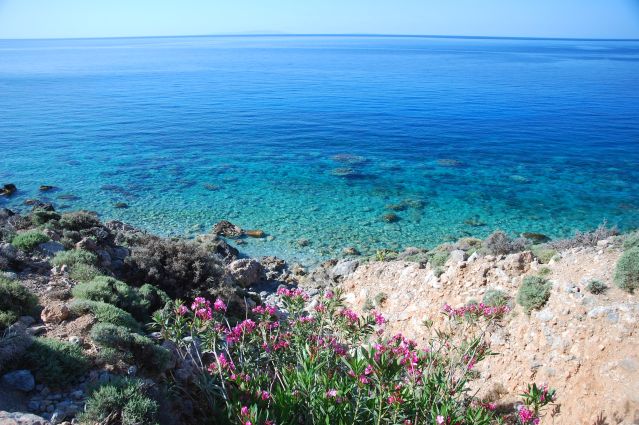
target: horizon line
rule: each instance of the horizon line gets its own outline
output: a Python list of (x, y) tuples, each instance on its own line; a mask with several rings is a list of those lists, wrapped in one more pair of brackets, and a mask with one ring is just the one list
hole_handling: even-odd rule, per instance
[(62, 37), (40, 38), (36, 37), (30, 38), (0, 38), (0, 41), (35, 41), (58, 40), (89, 40), (112, 39), (133, 39), (156, 38), (205, 38), (209, 37), (213, 38), (252, 37), (373, 37), (396, 38), (433, 38), (470, 39), (517, 40), (539, 40), (572, 41), (639, 41), (639, 38), (606, 38), (584, 37), (552, 37), (530, 36), (492, 36), (470, 35), (415, 34), (395, 34), (373, 33), (273, 33), (263, 32), (265, 33), (241, 33), (182, 35), (110, 36), (101, 37), (97, 36), (93, 37)]

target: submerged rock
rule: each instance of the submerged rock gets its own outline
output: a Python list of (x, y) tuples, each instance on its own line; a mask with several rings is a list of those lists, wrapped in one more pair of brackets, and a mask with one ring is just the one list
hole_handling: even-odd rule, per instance
[(39, 188), (40, 191), (49, 191), (55, 189), (55, 186), (47, 185), (41, 185)]
[(123, 202), (117, 202), (114, 204), (114, 208), (123, 209), (128, 208), (129, 206), (127, 203)]
[(351, 176), (356, 174), (356, 172), (353, 168), (347, 167), (340, 167), (332, 170), (331, 171), (331, 175), (337, 176), (340, 177), (346, 177)]
[(350, 154), (337, 154), (331, 157), (332, 161), (348, 164), (357, 164), (362, 163), (366, 161), (366, 158), (362, 156)]
[(394, 223), (400, 220), (399, 216), (393, 213), (386, 213), (388, 214), (384, 214), (381, 218), (384, 222), (390, 223)]
[(344, 251), (342, 251), (344, 255), (350, 255), (355, 256), (360, 255), (360, 252), (356, 248), (351, 246), (352, 247), (347, 247), (342, 250)]
[(521, 237), (528, 239), (534, 242), (535, 243), (544, 243), (550, 241), (550, 237), (546, 236), (545, 234), (530, 232), (525, 232), (521, 234)]
[(238, 226), (226, 220), (222, 220), (215, 225), (212, 230), (213, 234), (222, 236), (227, 237), (239, 237), (244, 233), (242, 229)]

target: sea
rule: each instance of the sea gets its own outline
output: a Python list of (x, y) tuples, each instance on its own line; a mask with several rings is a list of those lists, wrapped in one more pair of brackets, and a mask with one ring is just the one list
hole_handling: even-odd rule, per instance
[[(94, 210), (105, 220), (118, 219), (162, 235), (191, 237), (208, 232), (219, 220), (229, 220), (245, 229), (262, 229), (267, 237), (233, 241), (246, 256), (273, 255), (310, 265), (354, 248), (366, 256), (381, 249), (426, 248), (464, 237), (484, 237), (498, 228), (514, 236), (530, 231), (561, 239), (606, 223), (627, 231), (639, 227), (639, 41), (380, 36), (253, 36), (27, 40), (0, 40), (0, 183), (13, 183), (19, 189), (13, 197), (0, 197), (0, 206), (27, 212), (26, 199), (52, 202), (59, 211)], [(55, 191), (39, 192), (40, 185), (55, 185)]]

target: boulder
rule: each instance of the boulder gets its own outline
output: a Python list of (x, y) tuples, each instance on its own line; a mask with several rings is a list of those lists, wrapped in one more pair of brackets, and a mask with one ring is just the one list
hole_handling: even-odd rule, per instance
[(360, 255), (359, 249), (358, 251), (357, 248), (350, 246), (352, 247), (347, 247), (342, 250), (343, 254), (346, 255), (356, 256)]
[(287, 269), (287, 265), (285, 261), (277, 257), (273, 256), (265, 256), (260, 258), (262, 280), (284, 280), (286, 275)]
[(255, 238), (261, 238), (265, 237), (265, 232), (262, 230), (257, 229), (255, 230), (247, 230), (244, 232), (247, 236)]
[(260, 281), (261, 264), (257, 260), (251, 259), (239, 259), (230, 263), (227, 268), (234, 281), (239, 285), (243, 287), (248, 287)]
[(238, 237), (243, 234), (243, 230), (238, 226), (226, 220), (222, 220), (215, 225), (212, 231), (213, 234), (222, 236), (227, 237)]
[(35, 380), (33, 374), (28, 370), (17, 370), (8, 373), (2, 376), (2, 385), (12, 389), (21, 391), (26, 392), (32, 391), (35, 387)]
[(41, 191), (49, 191), (55, 189), (55, 187), (50, 185), (41, 185), (39, 189)]
[(59, 242), (55, 241), (49, 241), (38, 245), (38, 250), (45, 254), (49, 256), (53, 256), (57, 253), (65, 250), (64, 246)]
[(58, 324), (68, 318), (70, 314), (69, 310), (67, 306), (61, 303), (52, 303), (44, 307), (41, 314), (41, 318), (44, 323), (49, 323)]
[(0, 196), (10, 196), (14, 194), (17, 190), (16, 186), (11, 183), (7, 183), (9, 184), (4, 184), (2, 188), (0, 190)]
[(33, 414), (18, 412), (14, 412), (0, 411), (0, 425), (50, 425), (50, 422), (39, 416)]
[(399, 221), (400, 217), (393, 213), (388, 213), (383, 215), (382, 214), (381, 220), (388, 223), (394, 223), (398, 221)]
[(466, 260), (467, 258), (467, 254), (462, 250), (454, 250), (450, 252), (449, 262), (450, 261), (454, 264), (460, 263)]
[(8, 259), (9, 260), (15, 260), (18, 254), (17, 250), (14, 246), (9, 243), (0, 243), (0, 256)]
[(332, 269), (330, 273), (330, 277), (336, 282), (355, 272), (355, 271), (359, 265), (359, 261), (355, 260), (340, 260)]
[(97, 245), (94, 239), (89, 237), (85, 237), (75, 244), (76, 249), (82, 249), (88, 251), (94, 251), (97, 249)]

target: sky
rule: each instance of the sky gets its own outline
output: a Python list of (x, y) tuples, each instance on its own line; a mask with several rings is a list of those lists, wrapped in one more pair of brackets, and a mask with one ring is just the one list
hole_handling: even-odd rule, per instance
[(284, 33), (295, 34), (393, 34), (594, 38), (639, 38), (639, 0), (0, 0), (0, 38), (60, 38), (228, 34)]

